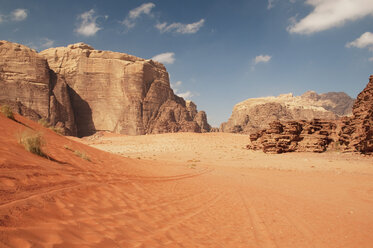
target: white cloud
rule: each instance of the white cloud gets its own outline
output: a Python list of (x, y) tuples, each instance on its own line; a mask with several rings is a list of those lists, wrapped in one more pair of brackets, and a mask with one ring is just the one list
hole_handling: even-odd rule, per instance
[(353, 41), (346, 44), (346, 47), (350, 47), (365, 48), (369, 47), (369, 50), (373, 51), (373, 33), (369, 32), (365, 32), (365, 33), (360, 36), (360, 37)]
[(142, 15), (149, 15), (151, 14), (151, 10), (155, 7), (155, 4), (153, 3), (145, 3), (135, 8), (131, 10), (130, 10), (128, 15), (121, 23), (127, 27), (127, 29), (129, 29), (133, 28), (136, 24), (136, 19), (137, 19)]
[(368, 15), (373, 15), (373, 0), (306, 0), (305, 3), (314, 7), (313, 11), (305, 17), (299, 21), (291, 25), (286, 29), (291, 33), (306, 34), (310, 34), (326, 30), (332, 28), (344, 25), (348, 21), (353, 21), (364, 17)]
[(27, 45), (33, 49), (38, 50), (43, 50), (48, 48), (53, 47), (55, 41), (48, 38), (41, 38), (35, 42), (31, 42), (27, 44)]
[(202, 19), (199, 21), (194, 23), (188, 24), (176, 23), (172, 23), (168, 25), (167, 24), (166, 22), (156, 24), (155, 26), (161, 33), (170, 32), (174, 32), (184, 34), (192, 34), (198, 32), (200, 28), (204, 25), (205, 20), (203, 19)]
[(192, 92), (188, 91), (185, 92), (176, 94), (179, 95), (177, 96), (184, 98), (186, 100), (187, 100), (191, 99), (194, 95)]
[(179, 87), (182, 85), (182, 81), (178, 81), (176, 82), (171, 84), (171, 87), (174, 88), (175, 88), (175, 92), (177, 92)]
[(172, 52), (165, 52), (167, 53), (162, 53), (157, 55), (153, 57), (152, 56), (152, 60), (165, 64), (173, 64), (175, 60), (175, 54)]
[(274, 7), (274, 4), (276, 0), (268, 0), (267, 10), (268, 9), (270, 9)]
[(368, 60), (371, 62), (373, 62), (373, 57), (370, 57)]
[(10, 17), (12, 21), (22, 21), (26, 19), (28, 15), (27, 10), (25, 9), (15, 9), (15, 10), (11, 12)]
[(141, 14), (144, 14), (149, 15), (153, 7), (154, 9), (155, 5), (154, 3), (145, 3), (134, 9), (129, 12), (129, 18), (134, 19), (138, 18)]
[(79, 15), (78, 18), (81, 22), (78, 27), (75, 31), (76, 32), (81, 35), (86, 36), (94, 36), (98, 31), (102, 29), (103, 28), (100, 28), (96, 22), (98, 16), (94, 16), (95, 12), (92, 8), (91, 10), (90, 10)]
[(259, 55), (257, 56), (256, 56), (254, 60), (254, 64), (262, 63), (266, 63), (270, 61), (272, 57), (268, 55)]
[(49, 38), (44, 38), (41, 40), (41, 44), (40, 47), (45, 49), (48, 48), (52, 47), (54, 44), (54, 40), (48, 39)]
[(171, 88), (173, 89), (174, 93), (180, 97), (185, 98), (183, 99), (187, 100), (191, 99), (194, 95), (191, 91), (180, 92), (180, 88), (182, 84), (182, 81), (178, 81), (174, 83), (171, 83)]

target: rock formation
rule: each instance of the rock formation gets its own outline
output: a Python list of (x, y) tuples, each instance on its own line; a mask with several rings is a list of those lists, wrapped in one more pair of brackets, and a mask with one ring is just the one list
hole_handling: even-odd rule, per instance
[(0, 95), (0, 104), (7, 104), (16, 112), (35, 120), (42, 118), (48, 118), (52, 117), (52, 121), (54, 125), (58, 123), (59, 127), (63, 128), (63, 132), (68, 135), (76, 135), (76, 130), (73, 113), (70, 105), (70, 101), (67, 87), (63, 81), (56, 82), (56, 75), (51, 71), (45, 58), (43, 57), (34, 50), (22, 45), (6, 41), (0, 41), (0, 84), (2, 88)]
[(197, 107), (195, 103), (194, 105), (194, 102), (187, 100), (186, 103), (187, 109), (192, 119), (197, 123), (201, 130), (201, 132), (209, 132), (211, 131), (211, 127), (208, 123), (207, 120), (207, 116), (205, 112), (206, 111), (197, 111)]
[(369, 82), (363, 91), (359, 94), (355, 103), (353, 107), (353, 117), (349, 118), (343, 118), (342, 123), (341, 130), (339, 134), (340, 138), (339, 139), (341, 145), (344, 145), (347, 151), (356, 151), (369, 154), (373, 152), (373, 75), (370, 75)]
[(356, 101), (353, 106), (353, 116), (349, 117), (344, 117), (340, 120), (332, 121), (323, 121), (316, 119), (309, 121), (291, 121), (283, 122), (277, 121), (270, 123), (269, 128), (250, 134), (250, 138), (251, 144), (247, 145), (247, 149), (260, 150), (271, 153), (279, 153), (297, 151), (303, 151), (322, 152), (329, 148), (347, 152), (358, 152), (366, 154), (373, 154), (373, 75), (371, 75), (367, 86), (358, 96)]
[(0, 82), (1, 86), (0, 97), (0, 101), (7, 101), (19, 102), (28, 109), (32, 109), (40, 116), (49, 116), (49, 105), (50, 83), (49, 68), (45, 59), (34, 50), (22, 45), (0, 40)]
[[(6, 41), (0, 41), (0, 83), (3, 89), (0, 94), (0, 101), (20, 104), (41, 117), (48, 118), (52, 124), (64, 128), (66, 134), (72, 135), (85, 136), (100, 130), (132, 135), (183, 131), (200, 132), (208, 129), (208, 125), (204, 114), (198, 114), (194, 104), (195, 113), (183, 99), (175, 95), (170, 86), (168, 74), (165, 67), (160, 63), (117, 52), (95, 50), (87, 44), (79, 43), (66, 47), (50, 48), (39, 53), (24, 46)], [(194, 120), (197, 115), (198, 119)]]
[(262, 150), (267, 153), (280, 153), (297, 151), (312, 152), (324, 152), (335, 136), (335, 131), (336, 127), (335, 123), (328, 121), (322, 121), (318, 119), (315, 119), (311, 121), (288, 121), (283, 123), (276, 121), (269, 124), (270, 128), (251, 134), (250, 137), (251, 144), (246, 147), (249, 149), (258, 150)]
[(342, 92), (332, 92), (321, 94), (320, 95), (313, 91), (309, 91), (300, 96), (294, 96), (290, 93), (281, 95), (277, 97), (268, 97), (248, 99), (235, 105), (231, 116), (227, 122), (222, 124), (220, 130), (224, 132), (249, 133), (268, 127), (269, 123), (279, 120), (279, 121), (302, 120), (323, 119), (334, 120), (339, 118), (340, 116), (351, 115), (352, 107), (354, 100), (346, 94)]

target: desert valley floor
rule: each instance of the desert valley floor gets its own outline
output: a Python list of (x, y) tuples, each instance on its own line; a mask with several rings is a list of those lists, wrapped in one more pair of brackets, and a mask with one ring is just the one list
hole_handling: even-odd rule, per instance
[[(100, 133), (82, 139), (63, 137), (27, 119), (16, 115), (18, 123), (0, 116), (0, 220), (0, 247), (254, 247), (306, 247), (324, 248), (351, 247), (368, 248), (373, 246), (373, 157), (327, 151), (323, 154), (301, 153), (274, 155), (245, 150), (250, 138), (246, 135), (219, 133), (196, 134), (186, 133), (134, 136), (129, 136)], [(18, 142), (15, 135), (28, 127), (42, 132), (46, 142), (44, 151), (48, 158), (39, 157), (26, 151)], [(76, 155), (76, 150), (86, 155), (86, 159)]]

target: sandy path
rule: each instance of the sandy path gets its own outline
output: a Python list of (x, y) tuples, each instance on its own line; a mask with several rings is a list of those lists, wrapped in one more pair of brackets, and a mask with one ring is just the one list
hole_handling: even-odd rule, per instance
[[(150, 146), (149, 140), (139, 142), (137, 153), (125, 154), (136, 159), (130, 159), (105, 153), (48, 132), (47, 152), (58, 162), (50, 161), (24, 152), (11, 135), (13, 132), (8, 121), (2, 129), (0, 118), (0, 131), (7, 134), (0, 137), (0, 150), (0, 247), (7, 247), (259, 247), (363, 247), (373, 247), (373, 183), (371, 170), (372, 158), (334, 154), (318, 156), (304, 154), (276, 157), (255, 153), (245, 153), (240, 144), (244, 138), (232, 135), (202, 136), (186, 134), (153, 136), (153, 142), (171, 137), (174, 141), (170, 149), (186, 147), (167, 159), (167, 147), (171, 141), (156, 145), (160, 151), (151, 155), (152, 159), (144, 159)], [(129, 144), (128, 137), (110, 137), (118, 139), (115, 145), (113, 140), (88, 139), (83, 142), (101, 142), (127, 149), (123, 143)], [(72, 149), (78, 149), (87, 153), (91, 161), (85, 161), (62, 147), (67, 144)], [(215, 146), (221, 146), (221, 159), (216, 159), (217, 153), (208, 151)], [(233, 142), (238, 147), (231, 150), (229, 142)], [(264, 169), (259, 167), (262, 162), (269, 164)], [(197, 138), (198, 146), (192, 145)], [(135, 157), (143, 154), (140, 160)], [(140, 139), (150, 138), (143, 135)]]

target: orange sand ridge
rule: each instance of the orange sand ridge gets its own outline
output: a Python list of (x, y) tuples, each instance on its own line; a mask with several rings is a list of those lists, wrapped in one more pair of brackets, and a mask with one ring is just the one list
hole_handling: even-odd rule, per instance
[[(202, 134), (185, 133), (141, 136), (132, 137), (103, 133), (81, 139), (60, 136), (20, 116), (16, 117), (23, 125), (0, 116), (0, 247), (265, 247), (352, 247), (367, 248), (373, 246), (373, 158), (357, 155), (333, 153), (315, 154), (298, 153), (279, 155), (269, 155), (242, 149), (248, 142), (248, 137), (244, 135), (218, 133)], [(25, 125), (43, 133), (46, 141), (45, 152), (50, 160), (28, 153), (16, 140), (16, 134), (25, 129)], [(75, 155), (73, 151), (86, 152), (90, 162)], [(95, 149), (109, 150), (117, 155)]]

